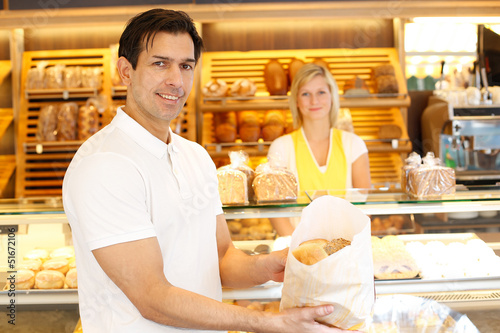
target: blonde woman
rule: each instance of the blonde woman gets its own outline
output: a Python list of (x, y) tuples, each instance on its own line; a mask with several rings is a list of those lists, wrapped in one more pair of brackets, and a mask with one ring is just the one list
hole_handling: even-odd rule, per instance
[[(291, 133), (278, 138), (271, 144), (268, 155), (269, 158), (279, 159), (280, 163), (296, 174), (299, 184), (299, 189), (303, 194), (305, 190), (316, 190), (362, 188), (371, 188), (371, 180), (367, 147), (362, 139), (353, 133), (334, 128), (339, 111), (339, 96), (337, 83), (329, 71), (322, 66), (312, 63), (307, 63), (297, 72), (292, 83), (289, 102), (295, 130)], [(280, 236), (290, 235), (294, 229), (296, 221), (285, 218), (271, 219), (274, 226)]]

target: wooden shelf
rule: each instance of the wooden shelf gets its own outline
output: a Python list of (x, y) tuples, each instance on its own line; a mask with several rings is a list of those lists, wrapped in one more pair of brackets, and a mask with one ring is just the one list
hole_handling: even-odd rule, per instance
[(0, 139), (1, 139), (10, 125), (12, 124), (13, 120), (13, 109), (9, 108), (0, 108)]
[(16, 159), (15, 155), (0, 155), (0, 198), (4, 197), (4, 192), (16, 168)]
[(11, 71), (11, 61), (9, 60), (0, 60), (0, 85), (1, 85), (7, 76), (10, 75)]
[(95, 88), (74, 88), (70, 89), (37, 89), (25, 90), (25, 99), (32, 100), (51, 99), (49, 100), (58, 99), (62, 100), (86, 98), (92, 97), (98, 95), (99, 89)]

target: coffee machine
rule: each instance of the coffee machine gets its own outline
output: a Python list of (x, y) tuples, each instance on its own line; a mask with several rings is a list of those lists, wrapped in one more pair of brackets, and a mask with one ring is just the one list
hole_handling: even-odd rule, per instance
[(442, 134), (440, 137), (440, 156), (443, 163), (444, 164), (455, 169), (457, 183), (468, 185), (500, 185), (500, 105), (494, 105), (487, 102), (485, 104), (476, 106), (455, 106), (448, 104), (449, 113), (448, 117), (451, 122), (451, 134)]

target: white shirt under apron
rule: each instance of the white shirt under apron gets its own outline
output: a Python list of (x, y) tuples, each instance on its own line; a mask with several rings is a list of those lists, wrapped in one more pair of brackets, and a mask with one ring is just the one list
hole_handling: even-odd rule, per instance
[(77, 152), (66, 173), (63, 185), (63, 201), (66, 214), (72, 229), (78, 275), (80, 315), (84, 332), (120, 333), (201, 332), (194, 330), (178, 329), (146, 320), (122, 292), (106, 275), (90, 251), (115, 244), (153, 237), (157, 237), (161, 248), (164, 264), (164, 273), (169, 282), (178, 287), (221, 301), (222, 293), (219, 271), (216, 237), (216, 216), (223, 213), (218, 191), (215, 165), (204, 148), (170, 132), (172, 140), (168, 145), (152, 135), (119, 108), (117, 114), (111, 123), (86, 141)]

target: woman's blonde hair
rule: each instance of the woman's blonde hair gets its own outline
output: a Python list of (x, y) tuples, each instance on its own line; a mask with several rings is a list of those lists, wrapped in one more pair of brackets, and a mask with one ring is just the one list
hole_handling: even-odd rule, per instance
[(297, 129), (301, 127), (303, 123), (302, 115), (299, 110), (297, 104), (299, 89), (318, 75), (324, 77), (330, 89), (332, 98), (332, 102), (329, 114), (330, 114), (330, 126), (332, 127), (335, 125), (339, 111), (339, 93), (336, 81), (329, 71), (329, 70), (322, 66), (314, 63), (307, 63), (299, 69), (294, 77), (291, 87), (289, 101), (290, 110), (292, 115), (294, 128)]

